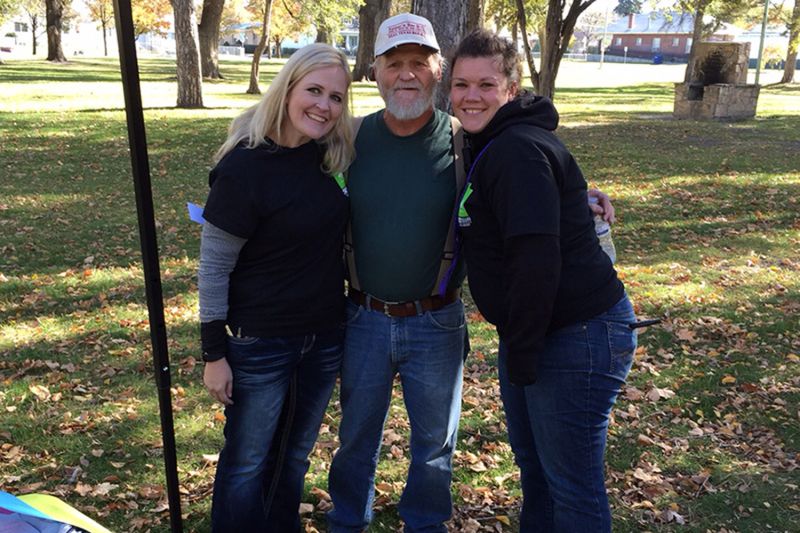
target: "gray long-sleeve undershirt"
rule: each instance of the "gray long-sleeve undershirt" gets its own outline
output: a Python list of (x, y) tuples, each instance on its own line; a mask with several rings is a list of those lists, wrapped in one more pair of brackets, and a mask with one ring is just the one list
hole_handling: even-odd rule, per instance
[(241, 238), (231, 234), (217, 227), (206, 221), (203, 228), (201, 239), (199, 271), (198, 272), (199, 312), (201, 324), (217, 320), (226, 320), (228, 312), (228, 298), (230, 275), (236, 265), (239, 254), (247, 239)]

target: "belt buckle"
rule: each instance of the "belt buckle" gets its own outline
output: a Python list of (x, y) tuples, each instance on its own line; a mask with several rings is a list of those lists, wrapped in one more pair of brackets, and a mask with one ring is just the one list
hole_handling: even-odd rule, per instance
[(390, 303), (384, 301), (383, 304), (383, 311), (386, 317), (392, 318), (392, 316), (389, 309), (390, 307)]

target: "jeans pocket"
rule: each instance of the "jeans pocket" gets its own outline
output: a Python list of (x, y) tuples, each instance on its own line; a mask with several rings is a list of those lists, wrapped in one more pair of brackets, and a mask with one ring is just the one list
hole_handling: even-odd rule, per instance
[(637, 336), (636, 331), (631, 329), (627, 323), (608, 321), (606, 325), (608, 333), (608, 338), (610, 354), (610, 373), (624, 380), (631, 368), (637, 345)]
[(228, 341), (233, 344), (239, 346), (250, 346), (255, 344), (259, 339), (259, 337), (251, 336), (243, 336), (239, 337), (228, 335)]
[(364, 308), (348, 299), (345, 310), (345, 326), (346, 326), (356, 321), (361, 314)]
[(464, 328), (466, 323), (463, 305), (459, 300), (440, 309), (432, 311), (427, 311), (424, 315), (431, 324), (436, 328), (441, 330), (450, 331), (458, 330)]

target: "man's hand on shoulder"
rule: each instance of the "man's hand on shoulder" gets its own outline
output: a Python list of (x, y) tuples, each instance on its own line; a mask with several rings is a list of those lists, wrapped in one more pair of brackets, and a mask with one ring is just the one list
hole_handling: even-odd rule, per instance
[(595, 215), (599, 215), (607, 222), (613, 224), (615, 221), (615, 210), (608, 195), (597, 189), (590, 188), (587, 192), (588, 198), (596, 198), (598, 202), (594, 203), (590, 202), (590, 208)]

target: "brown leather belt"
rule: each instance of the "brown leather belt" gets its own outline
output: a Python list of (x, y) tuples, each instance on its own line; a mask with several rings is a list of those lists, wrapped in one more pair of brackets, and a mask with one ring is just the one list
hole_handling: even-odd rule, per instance
[[(445, 293), (443, 296), (436, 295), (423, 298), (418, 300), (402, 302), (386, 302), (368, 295), (363, 292), (350, 288), (348, 291), (348, 296), (355, 304), (381, 312), (390, 317), (408, 317), (418, 315), (428, 311), (434, 311), (456, 301), (459, 297), (460, 293), (460, 289), (454, 289)], [(366, 304), (369, 299), (369, 305)]]

